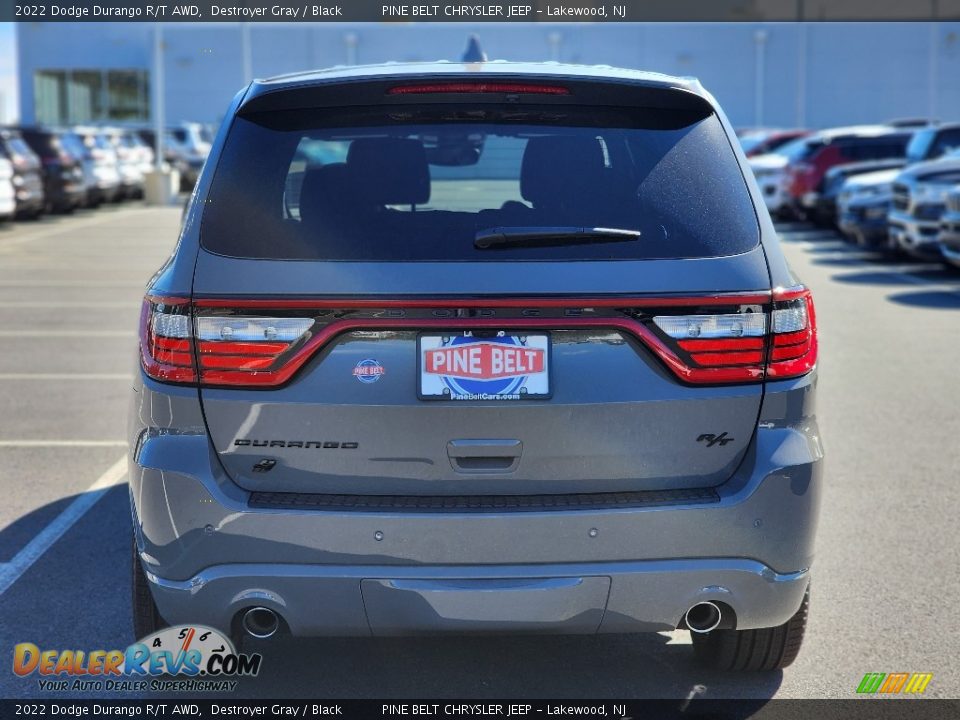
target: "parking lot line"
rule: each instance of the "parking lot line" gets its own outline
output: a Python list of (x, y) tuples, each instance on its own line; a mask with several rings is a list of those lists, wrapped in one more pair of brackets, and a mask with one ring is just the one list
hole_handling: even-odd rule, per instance
[(113, 487), (125, 479), (127, 472), (126, 455), (118, 460), (64, 510), (29, 542), (7, 563), (0, 565), (0, 597), (102, 497)]
[(17, 380), (15, 381), (28, 380), (52, 381), (59, 380), (70, 380), (85, 381), (90, 380), (95, 381), (102, 380), (106, 381), (129, 380), (133, 380), (133, 375), (128, 373), (105, 374), (79, 373), (0, 373), (0, 381), (7, 380)]
[(105, 337), (134, 337), (136, 334), (130, 331), (92, 330), (32, 330), (24, 329), (22, 330), (0, 330), (0, 337), (31, 338), (44, 338), (71, 337), (92, 338), (96, 337), (100, 338)]
[(33, 288), (51, 287), (60, 288), (93, 288), (112, 287), (145, 288), (145, 282), (98, 280), (95, 283), (90, 281), (52, 280), (0, 280), (0, 287)]
[(38, 448), (61, 447), (126, 447), (128, 442), (120, 440), (0, 440), (0, 448)]
[(12, 301), (8, 302), (0, 302), (0, 309), (65, 309), (69, 310), (78, 309), (97, 309), (120, 308), (128, 308), (135, 307), (137, 303), (123, 302), (72, 302), (56, 301), (52, 302), (48, 301)]
[(60, 224), (31, 233), (5, 239), (0, 239), (0, 250), (16, 248), (35, 240), (66, 233), (76, 233), (78, 229), (103, 224), (114, 220), (121, 219), (138, 212), (141, 208), (130, 208), (125, 210), (118, 210), (114, 212), (93, 217), (76, 219), (69, 223)]

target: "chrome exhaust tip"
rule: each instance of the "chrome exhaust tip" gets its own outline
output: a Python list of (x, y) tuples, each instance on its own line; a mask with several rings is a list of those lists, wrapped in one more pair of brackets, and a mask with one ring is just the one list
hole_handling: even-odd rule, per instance
[(242, 621), (242, 626), (245, 632), (249, 635), (256, 638), (263, 639), (269, 638), (275, 634), (279, 626), (279, 619), (277, 615), (273, 610), (263, 607), (254, 607), (249, 609), (243, 614)]
[(691, 632), (702, 633), (707, 633), (717, 628), (721, 621), (721, 610), (717, 605), (709, 601), (704, 601), (694, 605), (688, 609), (685, 615), (685, 621), (688, 628)]

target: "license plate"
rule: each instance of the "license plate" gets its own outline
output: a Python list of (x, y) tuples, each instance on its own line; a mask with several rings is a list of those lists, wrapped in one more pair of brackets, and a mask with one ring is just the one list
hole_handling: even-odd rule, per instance
[(418, 397), (425, 400), (506, 401), (550, 398), (550, 339), (547, 333), (521, 333), (500, 331), (491, 333), (452, 332), (431, 334), (425, 333), (418, 336)]

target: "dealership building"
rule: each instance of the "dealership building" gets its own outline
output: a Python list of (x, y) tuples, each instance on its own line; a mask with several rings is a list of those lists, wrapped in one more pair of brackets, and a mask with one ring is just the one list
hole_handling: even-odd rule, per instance
[(960, 118), (960, 22), (914, 22), (910, 23), (643, 23), (513, 23), (496, 25), (477, 23), (368, 23), (364, 24), (236, 23), (18, 23), (18, 72), (21, 120), (28, 123), (151, 122), (156, 99), (157, 57), (162, 65), (162, 95), (166, 121), (218, 122), (233, 95), (250, 79), (323, 67), (396, 61), (459, 60), (473, 33), (490, 59), (604, 64), (698, 77), (719, 100), (735, 125), (800, 126), (821, 127), (906, 117)]

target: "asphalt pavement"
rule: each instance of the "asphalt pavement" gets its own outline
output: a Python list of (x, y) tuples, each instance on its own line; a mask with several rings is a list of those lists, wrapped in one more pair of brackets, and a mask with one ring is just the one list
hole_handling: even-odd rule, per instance
[[(598, 698), (671, 697), (742, 698), (851, 697), (865, 672), (933, 672), (926, 696), (960, 696), (959, 640), (951, 604), (960, 594), (960, 543), (957, 538), (957, 508), (960, 504), (960, 274), (935, 263), (890, 262), (846, 245), (833, 233), (795, 224), (781, 226), (785, 250), (796, 272), (814, 291), (819, 321), (821, 360), (818, 413), (826, 452), (826, 487), (813, 575), (811, 616), (806, 643), (797, 662), (784, 672), (736, 675), (702, 671), (692, 661), (688, 633), (595, 637), (510, 637), (399, 639), (276, 640), (247, 646), (265, 655), (260, 677), (242, 681), (237, 694), (244, 697), (417, 698)], [(0, 659), (0, 697), (50, 697), (38, 689), (36, 676), (19, 679), (9, 669), (14, 644), (29, 641), (45, 649), (123, 649), (133, 640), (129, 607), (129, 509), (123, 466), (126, 406), (136, 362), (136, 322), (145, 282), (175, 246), (180, 210), (130, 204), (0, 228), (0, 491)]]

